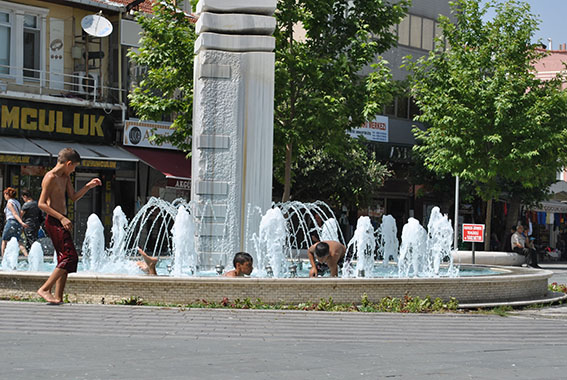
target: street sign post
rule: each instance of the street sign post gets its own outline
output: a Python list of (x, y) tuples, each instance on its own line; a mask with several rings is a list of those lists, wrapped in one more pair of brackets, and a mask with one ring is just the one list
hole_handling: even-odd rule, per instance
[(462, 237), (463, 242), (472, 242), (472, 264), (475, 264), (475, 243), (484, 243), (485, 224), (463, 224)]

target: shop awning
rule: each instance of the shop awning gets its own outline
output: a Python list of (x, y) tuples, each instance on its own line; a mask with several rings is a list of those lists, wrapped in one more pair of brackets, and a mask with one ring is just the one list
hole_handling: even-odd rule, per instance
[(67, 147), (71, 147), (77, 151), (81, 157), (81, 163), (79, 167), (97, 169), (134, 169), (138, 158), (119, 147), (107, 145), (101, 145), (70, 142), (36, 139), (29, 139), (35, 144), (47, 152), (56, 159), (60, 150)]
[(540, 212), (564, 213), (567, 213), (567, 203), (562, 202), (558, 201), (543, 201), (545, 202), (540, 202), (540, 203), (539, 207), (531, 207), (530, 209), (531, 211)]
[(0, 139), (0, 163), (20, 165), (38, 165), (48, 163), (50, 158), (49, 153), (45, 151), (26, 138), (11, 137), (3, 136)]
[(189, 180), (191, 177), (191, 163), (190, 159), (187, 159), (185, 153), (178, 151), (162, 149), (145, 148), (129, 147), (125, 146), (124, 149), (136, 156), (148, 165), (161, 172), (168, 178), (184, 180)]

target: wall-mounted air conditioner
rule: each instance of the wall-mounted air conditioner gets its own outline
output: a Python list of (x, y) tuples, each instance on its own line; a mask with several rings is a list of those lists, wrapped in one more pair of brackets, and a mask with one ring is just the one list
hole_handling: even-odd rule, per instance
[(100, 91), (100, 81), (99, 74), (91, 72), (88, 73), (81, 71), (75, 72), (73, 74), (74, 92), (85, 95), (91, 95), (95, 93), (95, 88), (98, 94)]

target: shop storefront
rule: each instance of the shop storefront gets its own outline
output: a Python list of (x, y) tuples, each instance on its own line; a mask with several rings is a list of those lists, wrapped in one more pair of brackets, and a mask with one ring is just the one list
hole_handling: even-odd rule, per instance
[(118, 147), (112, 145), (115, 123), (121, 119), (120, 112), (106, 112), (101, 109), (92, 109), (67, 105), (32, 102), (23, 100), (0, 98), (0, 184), (2, 188), (9, 186), (16, 188), (19, 194), (23, 188), (28, 188), (37, 200), (41, 192), (41, 182), (45, 173), (56, 164), (58, 152), (65, 147), (73, 147), (81, 156), (82, 161), (77, 167), (72, 179), (76, 188), (80, 188), (96, 176), (102, 180), (103, 186), (89, 191), (78, 203), (69, 202), (67, 213), (74, 226), (75, 240), (80, 248), (86, 228), (86, 223), (89, 215), (95, 213), (99, 216), (109, 238), (113, 211), (116, 205), (120, 205), (129, 217), (133, 216), (136, 198), (136, 178), (138, 158)]
[(140, 162), (137, 173), (140, 204), (144, 203), (151, 197), (157, 197), (169, 201), (179, 198), (189, 201), (191, 196), (191, 160), (186, 158), (186, 154), (170, 144), (165, 143), (158, 146), (151, 140), (150, 135), (167, 135), (171, 133), (170, 124), (135, 120), (127, 120), (125, 124), (123, 145), (125, 150), (139, 158)]
[(531, 207), (525, 210), (523, 216), (522, 223), (527, 226), (531, 226), (532, 235), (535, 239), (536, 245), (542, 248), (560, 249), (562, 252), (566, 252), (567, 234), (567, 204), (557, 201), (547, 201), (542, 203), (537, 207)]

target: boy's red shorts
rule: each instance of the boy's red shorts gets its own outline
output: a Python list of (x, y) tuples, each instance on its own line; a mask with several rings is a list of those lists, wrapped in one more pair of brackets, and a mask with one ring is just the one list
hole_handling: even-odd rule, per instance
[(45, 224), (47, 234), (51, 239), (57, 254), (57, 268), (64, 269), (69, 273), (73, 273), (77, 271), (78, 257), (70, 232), (63, 227), (59, 220), (51, 216), (47, 216)]

